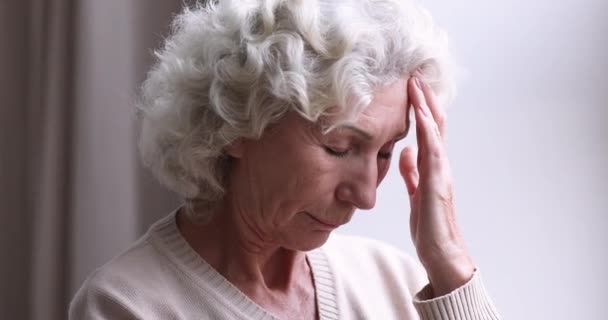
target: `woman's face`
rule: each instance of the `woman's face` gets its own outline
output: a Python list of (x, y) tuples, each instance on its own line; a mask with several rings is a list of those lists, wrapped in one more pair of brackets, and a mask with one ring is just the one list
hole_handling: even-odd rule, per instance
[(350, 220), (355, 209), (370, 209), (375, 205), (376, 189), (388, 171), (395, 142), (406, 135), (409, 125), (409, 104), (407, 100), (407, 78), (376, 90), (373, 101), (352, 125), (339, 127), (324, 135), (319, 127), (305, 120), (295, 113), (290, 114), (266, 131), (260, 140), (242, 142), (231, 175), (230, 199), (234, 210), (258, 240), (294, 250), (309, 250), (321, 246), (327, 239), (331, 231)]

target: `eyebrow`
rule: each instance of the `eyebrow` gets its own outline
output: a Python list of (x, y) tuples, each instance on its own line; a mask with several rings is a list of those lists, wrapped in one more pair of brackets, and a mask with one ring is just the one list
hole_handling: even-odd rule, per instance
[[(358, 127), (351, 124), (345, 124), (338, 127), (348, 129), (354, 132), (358, 135), (362, 137), (366, 140), (373, 140), (373, 135), (366, 131)], [(404, 138), (407, 134), (407, 132), (409, 128), (406, 128), (406, 130), (401, 132), (396, 135), (395, 136), (395, 140), (400, 140)]]
[(364, 130), (360, 128), (350, 124), (345, 124), (338, 127), (340, 128), (344, 128), (349, 129), (356, 133), (367, 140), (372, 140), (373, 138), (373, 136), (371, 134)]

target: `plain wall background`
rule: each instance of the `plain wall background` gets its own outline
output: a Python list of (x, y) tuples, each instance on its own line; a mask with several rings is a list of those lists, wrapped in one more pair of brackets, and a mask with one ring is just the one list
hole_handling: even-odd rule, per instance
[[(468, 73), (453, 104), (448, 109), (448, 153), (453, 171), (459, 222), (474, 259), (481, 270), (486, 284), (504, 319), (605, 319), (608, 282), (608, 125), (608, 0), (563, 1), (479, 1), (471, 0), (451, 1), (425, 0), (424, 4), (438, 23), (447, 30), (454, 54)], [(391, 170), (378, 191), (376, 208), (355, 214), (352, 222), (338, 232), (358, 234), (384, 240), (413, 254), (415, 251), (409, 239), (409, 205), (404, 185), (397, 169), (398, 157), (394, 157)], [(397, 153), (406, 144), (416, 142), (413, 135), (396, 147)]]

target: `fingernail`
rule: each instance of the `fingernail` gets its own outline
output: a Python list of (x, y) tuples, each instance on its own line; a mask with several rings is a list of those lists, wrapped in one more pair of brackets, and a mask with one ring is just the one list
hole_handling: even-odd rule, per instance
[(413, 77), (415, 78), (415, 82), (416, 86), (420, 89), (422, 89), (421, 83), (418, 77), (417, 76)]
[(420, 88), (422, 89), (426, 89), (427, 85), (424, 81), (425, 80), (420, 79), (419, 82)]

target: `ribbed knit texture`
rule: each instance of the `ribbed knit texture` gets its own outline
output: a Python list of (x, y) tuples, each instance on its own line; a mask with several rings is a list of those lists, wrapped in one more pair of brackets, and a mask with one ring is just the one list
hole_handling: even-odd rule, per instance
[(320, 250), (314, 250), (307, 253), (307, 258), (312, 270), (316, 294), (319, 317), (320, 320), (332, 320), (339, 319), (339, 313), (334, 282), (334, 276), (326, 258), (324, 253)]
[(446, 295), (436, 298), (432, 298), (432, 288), (428, 285), (423, 288), (416, 296), (414, 300), (414, 305), (423, 319), (430, 320), (459, 319), (476, 319), (480, 320), (491, 319), (499, 319), (498, 313), (488, 297), (480, 276), (478, 271), (475, 276), (466, 284), (460, 288)]
[[(241, 319), (264, 320), (277, 318), (250, 299), (201, 258), (190, 246), (178, 231), (174, 212), (153, 225), (143, 237), (127, 250), (94, 272), (85, 282), (76, 295), (70, 306), (70, 319)], [(363, 238), (332, 235), (325, 246), (307, 253), (307, 260), (312, 270), (319, 316), (320, 320), (341, 319), (418, 319), (431, 320), (500, 319), (485, 291), (479, 273), (462, 287), (447, 295), (431, 299), (429, 286), (422, 288), (426, 283), (426, 276), (414, 259), (385, 244)]]

